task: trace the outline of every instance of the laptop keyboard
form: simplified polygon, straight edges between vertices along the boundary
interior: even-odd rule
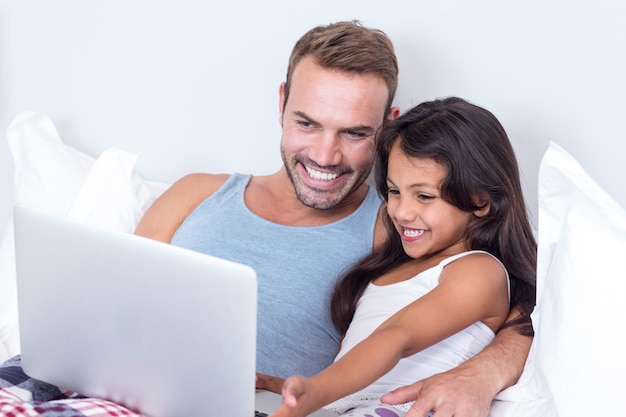
[[[268,415],[269,414],[258,411],[255,410],[255,417],[267,417]]]

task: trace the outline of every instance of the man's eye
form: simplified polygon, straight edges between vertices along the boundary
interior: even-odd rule
[[[345,131],[344,134],[353,139],[362,139],[368,137],[368,135],[367,134],[363,132],[357,131],[347,130],[349,131]]]
[[[314,125],[310,122],[306,121],[297,121],[298,125],[304,128],[309,128],[313,126]]]

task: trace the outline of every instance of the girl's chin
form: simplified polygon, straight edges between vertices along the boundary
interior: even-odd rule
[[[418,258],[424,256],[424,255],[423,251],[419,250],[413,245],[403,242],[403,248],[406,254],[411,257],[414,258]]]

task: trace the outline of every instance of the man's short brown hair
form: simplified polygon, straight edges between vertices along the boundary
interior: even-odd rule
[[[386,83],[388,90],[388,98],[385,117],[391,107],[397,87],[398,69],[397,60],[392,42],[385,33],[378,29],[366,28],[358,21],[344,21],[315,27],[306,33],[298,40],[293,49],[290,57],[285,86],[285,106],[288,98],[292,76],[296,66],[305,56],[312,55],[317,65],[325,68],[358,75],[369,74],[381,77]]]

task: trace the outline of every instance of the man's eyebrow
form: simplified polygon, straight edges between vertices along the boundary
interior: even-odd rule
[[[320,124],[317,122],[312,118],[308,116],[308,115],[301,111],[294,111],[293,114],[293,116],[301,118],[306,120],[311,123],[316,124]]]
[[[362,132],[362,133],[371,135],[375,133],[376,129],[371,126],[367,125],[357,125],[359,126],[347,127],[340,130],[345,131],[353,131]]]
[[[354,126],[342,128],[339,130],[343,132],[352,131],[357,131],[365,134],[372,135],[377,131],[374,127],[367,125],[358,125]],[[305,120],[310,123],[316,125],[321,125],[320,123],[308,115],[301,111],[295,111],[292,113],[294,117],[298,117]]]

